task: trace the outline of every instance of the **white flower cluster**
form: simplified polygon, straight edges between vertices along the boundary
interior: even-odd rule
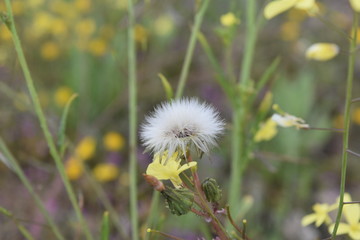
[[[216,139],[222,132],[224,128],[224,121],[219,117],[219,113],[211,106],[205,103],[201,103],[195,98],[186,98],[178,100],[174,100],[170,102],[165,102],[156,107],[153,113],[146,117],[145,123],[142,125],[140,135],[146,149],[155,152],[163,152],[167,150],[170,157],[176,151],[180,151],[184,154],[186,154],[187,147],[194,146],[204,153],[208,153],[210,148],[216,145]]]

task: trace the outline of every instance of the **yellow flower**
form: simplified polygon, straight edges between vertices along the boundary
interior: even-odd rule
[[[85,13],[89,11],[91,7],[91,0],[76,0],[74,3],[77,10],[81,11],[79,12]]]
[[[305,123],[306,122],[302,119],[292,115],[286,113],[282,114],[281,115],[276,113],[277,114],[273,114],[271,118],[276,124],[282,127],[291,127],[293,126],[297,128],[298,129],[305,128],[309,128],[309,125]]]
[[[338,204],[332,204],[334,205],[316,203],[313,207],[314,213],[304,216],[301,223],[304,226],[306,226],[314,222],[315,222],[316,227],[318,227],[322,224],[324,223],[329,224],[331,223],[331,219],[328,213],[336,209],[337,209]]]
[[[13,38],[12,37],[11,33],[5,24],[1,24],[0,27],[0,39],[5,41],[9,41]]]
[[[269,118],[260,128],[256,133],[254,139],[255,142],[266,141],[272,139],[277,133],[277,126],[276,122]]]
[[[135,41],[140,44],[143,49],[146,49],[146,47],[148,40],[148,36],[149,36],[148,32],[142,25],[138,24],[136,24],[135,27]]]
[[[312,12],[316,12],[317,8],[317,6],[315,2],[315,0],[276,0],[271,2],[266,5],[264,11],[264,15],[266,19],[270,19],[292,8],[295,8],[304,10]]]
[[[70,180],[75,180],[77,179],[83,174],[84,168],[82,161],[76,158],[72,157],[70,158],[69,158],[65,165],[66,174]]]
[[[240,19],[239,19],[231,12],[228,13],[221,16],[220,21],[223,26],[228,27],[238,24],[240,24]]]
[[[148,165],[148,167],[145,174],[153,176],[160,180],[170,180],[174,186],[178,188],[181,186],[182,182],[181,178],[179,176],[180,173],[188,169],[196,166],[197,164],[198,163],[194,162],[187,163],[181,166],[181,160],[178,156],[178,152],[175,152],[172,156],[168,158],[168,153],[166,152],[160,156],[160,154],[159,153],[155,154],[154,158],[152,163]]]
[[[358,106],[354,111],[352,115],[352,119],[354,122],[355,123],[360,125],[360,109]]]
[[[87,38],[93,34],[96,28],[96,26],[95,22],[91,19],[86,19],[82,20],[77,23],[76,22],[75,28],[78,35],[79,36],[82,38]]]
[[[93,170],[93,174],[96,179],[100,182],[106,182],[114,180],[118,177],[119,173],[119,169],[118,168],[115,164],[107,163],[99,163],[101,164],[97,164]]]
[[[172,18],[168,15],[162,15],[155,20],[154,25],[154,29],[155,33],[159,36],[166,36],[171,33],[174,28],[174,22]]]
[[[335,57],[339,52],[339,48],[336,44],[328,43],[317,43],[312,45],[307,49],[306,54],[306,58],[315,60],[320,61],[326,61],[331,59]]]
[[[360,12],[360,0],[350,0],[351,7],[352,7],[354,11],[359,12]]]
[[[55,42],[51,41],[47,41],[49,42],[45,42],[41,47],[41,51],[40,49],[41,56],[43,59],[51,61],[56,59],[59,57],[60,53],[60,49],[59,45]]]
[[[124,146],[125,144],[125,140],[123,136],[115,132],[109,132],[104,136],[103,141],[104,145],[107,150],[112,151],[117,151],[121,150]]]
[[[75,150],[76,156],[78,158],[82,160],[86,160],[91,158],[94,154],[96,149],[96,140],[92,137],[88,136],[84,138],[83,138],[77,146]]]
[[[337,233],[338,235],[347,234],[353,239],[358,240],[360,240],[360,204],[345,204],[343,208],[343,212],[347,223],[340,223],[338,229]],[[352,202],[351,197],[349,194],[345,194],[344,197],[344,202]],[[329,228],[329,232],[332,233],[334,228],[334,224],[331,224]]]
[[[56,37],[61,37],[66,36],[66,35],[68,31],[68,25],[67,27],[65,20],[61,18],[58,18],[53,20],[52,26],[50,30],[52,34]]]
[[[72,89],[66,86],[62,86],[57,89],[54,96],[56,104],[61,107],[65,106],[68,101],[73,94],[73,93]]]
[[[287,21],[281,25],[281,39],[285,41],[293,41],[298,39],[300,34],[300,26],[299,22],[295,21]]]
[[[52,26],[53,20],[53,16],[48,13],[44,11],[39,11],[35,16],[31,29],[31,35],[36,38],[38,38],[45,34],[49,32]]]
[[[106,43],[103,39],[97,38],[99,39],[94,39],[89,42],[88,47],[89,52],[93,54],[95,56],[101,56],[105,54],[107,48]]]

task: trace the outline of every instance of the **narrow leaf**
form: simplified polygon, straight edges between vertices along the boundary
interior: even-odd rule
[[[170,100],[173,98],[173,90],[170,84],[167,79],[163,74],[159,73],[158,75],[162,82],[163,87],[165,91],[167,99]]]
[[[77,94],[73,94],[68,101],[65,106],[62,116],[58,133],[58,144],[60,151],[60,155],[62,156],[65,151],[66,147],[65,142],[65,134],[66,124],[70,107],[72,103],[76,98],[78,96]]]
[[[109,240],[110,230],[109,213],[110,212],[105,211],[103,215],[102,223],[101,228],[101,240]]]

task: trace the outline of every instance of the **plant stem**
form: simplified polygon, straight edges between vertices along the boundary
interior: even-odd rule
[[[50,215],[43,203],[38,195],[35,191],[32,185],[21,168],[16,160],[10,152],[2,138],[0,136],[0,150],[10,162],[13,169],[30,194],[33,198],[35,202],[35,204],[43,215],[50,226],[50,227],[58,240],[64,240],[64,238],[60,232],[59,228],[58,228],[53,219]]]
[[[354,13],[352,31],[352,36],[350,46],[348,64],[346,95],[345,109],[344,118],[344,124],[345,124],[344,128],[343,141],[342,154],[341,177],[340,189],[339,204],[338,211],[331,239],[335,239],[338,228],[342,214],[343,207],[344,203],[344,198],[346,178],[348,154],[348,146],[349,138],[350,122],[351,118],[350,109],[352,101],[352,88],[354,75],[354,71],[356,50],[357,33],[358,23],[358,15],[355,11]]]
[[[129,112],[129,153],[130,161],[129,166],[130,188],[130,213],[132,229],[132,240],[139,240],[138,225],[137,197],[138,188],[137,190],[137,156],[136,158],[137,150],[137,102],[136,61],[136,59],[135,32],[134,34],[135,22],[134,7],[133,0],[128,0],[128,11],[129,17],[128,36],[128,64],[129,86],[129,106],[128,104]]]
[[[186,81],[188,76],[189,70],[190,65],[194,51],[197,37],[203,18],[204,15],[208,7],[210,0],[205,0],[200,4],[202,4],[199,10],[196,14],[195,19],[195,23],[192,29],[190,40],[188,45],[184,62],[181,72],[176,93],[175,98],[178,99],[183,95],[183,93],[185,86]]]
[[[21,45],[16,29],[12,11],[10,0],[5,0],[7,12],[9,18],[7,24],[12,34],[12,37],[16,51],[18,56],[19,62],[23,71],[28,89],[30,93],[31,98],[34,105],[35,111],[40,123],[41,128],[45,137],[47,143],[50,150],[50,153],[54,160],[59,173],[66,189],[69,198],[82,227],[87,239],[90,240],[94,240],[91,234],[88,226],[82,214],[75,195],[74,191],[66,174],[64,165],[62,161],[59,153],[57,149],[56,150],[56,145],[51,134],[43,111],[29,70]]]

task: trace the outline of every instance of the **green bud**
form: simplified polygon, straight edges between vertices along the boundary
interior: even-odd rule
[[[211,178],[208,178],[204,180],[201,186],[203,191],[204,191],[207,201],[210,202],[214,203],[217,202],[221,199],[222,195],[222,191],[218,185],[215,179]]]
[[[161,192],[165,199],[172,214],[175,214],[179,216],[187,213],[191,210],[194,200],[194,194],[189,190],[184,188],[180,189],[176,189],[169,187],[168,187],[163,191]]]

